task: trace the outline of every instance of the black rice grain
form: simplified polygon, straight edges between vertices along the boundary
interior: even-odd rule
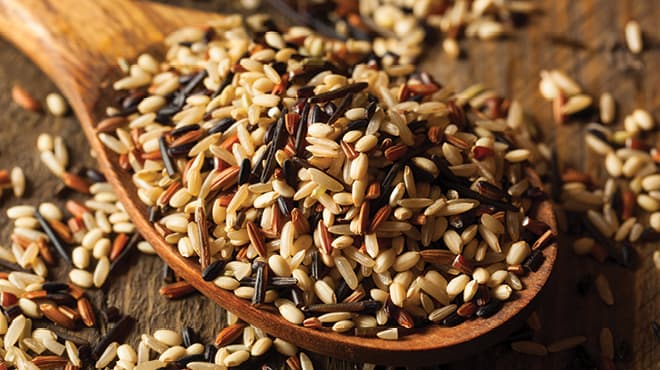
[[[95,169],[91,168],[86,168],[85,171],[85,176],[91,181],[95,183],[101,182],[105,182],[106,180],[105,176],[99,171]]]
[[[491,302],[478,308],[476,312],[476,316],[486,318],[490,317],[499,311],[502,306],[502,302],[498,300],[492,300]]]
[[[208,362],[213,362],[215,358],[216,352],[217,354],[217,349],[214,344],[210,343],[209,343],[205,345],[204,356],[204,360]]]
[[[332,113],[329,118],[327,122],[327,124],[331,125],[332,124],[346,112],[350,106],[352,102],[354,94],[352,93],[348,93],[342,100],[339,105]]]
[[[202,271],[201,275],[204,281],[213,281],[220,273],[223,269],[227,261],[221,260],[216,260],[210,264]]]
[[[182,336],[183,344],[186,348],[192,345],[192,344],[197,343],[199,339],[198,337],[191,327],[187,326],[184,326],[182,330]]]
[[[109,323],[117,322],[122,317],[121,313],[117,307],[113,306],[109,306],[101,312],[103,316],[105,321]]]
[[[527,270],[531,271],[536,272],[544,262],[545,258],[542,253],[542,249],[537,249],[532,252],[524,262],[523,265]]]
[[[249,158],[244,158],[242,162],[241,163],[238,178],[238,185],[242,185],[248,182],[250,176],[251,168],[251,162]]]
[[[123,316],[110,330],[107,334],[101,337],[99,341],[94,347],[92,351],[93,356],[97,358],[101,355],[108,345],[114,341],[119,341],[130,332],[129,327],[132,322],[132,318],[128,316]]]
[[[237,121],[234,118],[230,117],[226,117],[217,121],[213,127],[208,131],[208,135],[211,135],[217,133],[223,133]]]
[[[42,289],[49,293],[52,293],[64,291],[68,291],[70,289],[69,288],[68,284],[60,282],[46,282],[42,284]]]
[[[305,139],[307,134],[308,124],[308,118],[309,114],[310,106],[309,104],[305,104],[301,114],[301,116],[296,133],[294,143],[295,151],[297,156],[302,156],[304,153],[306,140]]]
[[[254,288],[254,292],[252,302],[253,305],[261,304],[264,301],[266,292],[266,286],[268,282],[268,266],[263,262],[259,261],[257,264],[255,279]]]
[[[174,362],[174,366],[175,365],[177,369],[185,369],[189,363],[194,362],[204,361],[206,359],[205,358],[204,354],[194,354],[192,355],[188,355],[181,358],[175,361]]]
[[[159,147],[162,159],[164,163],[168,176],[172,178],[177,174],[176,169],[169,155],[167,146],[165,141],[165,137],[162,135],[159,139]]]
[[[281,114],[276,124],[272,147],[271,145],[263,171],[259,180],[263,183],[267,183],[270,179],[274,172],[275,168],[276,161],[275,156],[276,152],[284,145],[286,138],[286,131],[284,127],[284,119],[288,110],[284,109]]]
[[[451,315],[442,320],[442,325],[446,326],[451,327],[455,326],[465,321],[465,318],[462,317],[455,313],[452,313]]]

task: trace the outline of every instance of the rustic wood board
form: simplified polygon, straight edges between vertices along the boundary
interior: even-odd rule
[[[434,48],[425,58],[425,67],[442,83],[461,89],[475,82],[481,82],[505,95],[519,100],[544,128],[548,141],[558,143],[560,157],[574,167],[585,169],[598,165],[598,158],[585,150],[580,134],[585,126],[570,123],[558,129],[552,123],[551,106],[536,93],[540,69],[561,68],[573,76],[594,96],[604,91],[613,92],[622,114],[638,106],[648,108],[660,122],[660,76],[656,73],[660,62],[660,30],[657,26],[660,3],[652,1],[593,1],[537,1],[545,12],[532,18],[528,26],[506,40],[494,42],[465,41],[463,45],[467,56],[455,62]],[[591,259],[574,256],[563,237],[558,262],[550,285],[544,293],[538,311],[544,327],[536,339],[546,343],[568,336],[586,335],[588,352],[597,357],[598,334],[602,326],[611,327],[617,342],[626,341],[630,348],[630,356],[616,365],[622,369],[651,369],[660,366],[659,346],[650,329],[651,320],[660,320],[658,274],[650,257],[654,250],[660,248],[660,242],[638,248],[640,264],[634,272],[610,265],[603,267]],[[19,203],[37,204],[46,200],[62,204],[52,193],[60,184],[39,161],[35,146],[37,134],[47,132],[65,137],[74,166],[94,166],[83,134],[73,117],[59,118],[21,111],[11,100],[9,92],[13,83],[18,81],[41,100],[55,88],[32,63],[6,42],[0,42],[0,134],[0,168],[22,167],[28,179],[28,191],[24,199],[16,199],[6,191],[0,199],[0,244],[6,245],[12,228],[4,215],[6,208]],[[141,333],[164,327],[177,329],[186,324],[197,330],[205,341],[210,341],[226,319],[224,311],[200,295],[177,301],[168,301],[158,295],[162,262],[156,257],[136,254],[104,290],[93,293],[95,307],[116,306],[126,313],[138,319],[127,340],[135,345]],[[540,358],[513,353],[505,343],[482,351],[468,359],[440,367],[446,369],[570,369],[571,352],[559,353]],[[631,18],[637,19],[646,33],[646,41],[650,48],[641,59],[645,69],[635,73],[625,73],[610,61],[624,58],[625,54],[608,55],[603,46],[614,41],[621,41],[624,23]],[[600,271],[607,275],[613,287],[616,305],[610,308],[601,303],[593,289],[585,298],[577,293],[576,282],[586,274],[593,275]],[[225,12],[235,6],[232,2],[216,0],[200,1],[180,0],[169,3]],[[569,36],[589,46],[588,51],[554,45],[547,40],[548,33]],[[317,369],[359,369],[360,365],[313,355]],[[99,334],[88,329],[75,334],[92,340]],[[52,271],[52,278],[66,279],[66,273],[62,268]]]

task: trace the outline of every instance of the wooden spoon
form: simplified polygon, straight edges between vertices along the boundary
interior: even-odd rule
[[[160,43],[166,34],[184,25],[198,25],[223,16],[145,2],[122,0],[0,0],[0,33],[22,50],[54,81],[70,102],[93,149],[96,153],[100,168],[114,188],[137,228],[175,272],[204,294],[243,319],[268,333],[312,351],[348,360],[382,364],[415,365],[447,362],[485,348],[504,338],[531,312],[531,304],[547,281],[556,257],[556,244],[544,249],[546,260],[539,270],[523,279],[526,287],[515,300],[506,303],[498,313],[487,319],[472,320],[451,328],[432,325],[420,332],[395,341],[369,339],[310,329],[291,324],[279,316],[253,307],[250,303],[201,279],[199,265],[181,257],[175,248],[165,243],[146,218],[146,208],[136,195],[136,190],[128,173],[119,168],[116,155],[105,148],[96,136],[95,125],[102,117],[110,92],[106,86],[113,76],[119,76],[116,63],[118,57],[134,58],[145,50],[163,47]],[[537,218],[555,228],[556,223],[550,203],[545,202],[538,207]],[[198,318],[203,321],[215,318]]]

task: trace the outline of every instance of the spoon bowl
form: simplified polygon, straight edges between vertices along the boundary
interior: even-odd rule
[[[544,248],[545,260],[539,270],[522,279],[526,287],[515,300],[506,303],[501,310],[490,318],[470,320],[452,328],[432,325],[397,341],[356,337],[311,329],[289,323],[280,316],[254,307],[249,302],[202,279],[199,264],[182,257],[175,248],[165,242],[148,220],[146,207],[139,199],[130,175],[119,167],[117,155],[106,149],[97,136],[95,126],[103,117],[103,110],[111,93],[110,82],[119,75],[116,61],[118,57],[134,58],[144,51],[156,48],[168,33],[186,25],[199,25],[214,19],[221,19],[222,15],[172,7],[154,3],[123,0],[0,0],[0,33],[24,52],[52,79],[67,98],[76,114],[99,163],[99,167],[113,187],[137,228],[165,262],[179,275],[208,297],[246,321],[270,334],[317,353],[353,361],[397,365],[444,363],[467,355],[502,340],[528,316],[538,295],[550,276],[557,252],[556,243]],[[536,218],[546,223],[556,232],[556,224],[551,204],[543,201],[536,209]]]

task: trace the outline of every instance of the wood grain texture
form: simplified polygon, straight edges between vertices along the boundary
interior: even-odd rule
[[[576,124],[566,126],[554,134],[549,104],[543,102],[536,92],[539,69],[559,67],[576,76],[590,93],[611,90],[625,112],[638,105],[653,109],[657,119],[659,103],[657,77],[636,78],[618,72],[608,62],[605,52],[582,52],[550,46],[543,37],[548,32],[572,33],[595,49],[608,37],[620,38],[623,25],[630,16],[638,19],[652,40],[659,39],[653,23],[660,10],[653,2],[595,2],[543,1],[545,14],[533,19],[530,26],[510,40],[490,43],[465,42],[469,59],[454,62],[438,53],[428,55],[427,67],[440,80],[461,88],[475,81],[481,81],[506,95],[520,99],[540,122],[547,123],[548,139],[558,138],[562,157],[577,167],[594,166],[597,158],[586,153],[577,134],[584,128]],[[560,254],[554,281],[543,298],[539,312],[545,326],[538,339],[547,342],[570,335],[588,335],[587,347],[592,354],[597,354],[597,334],[601,326],[611,326],[617,340],[626,339],[633,349],[631,359],[618,365],[622,368],[651,369],[658,364],[657,344],[651,334],[649,324],[652,319],[658,319],[658,291],[657,274],[649,258],[642,258],[642,266],[632,273],[610,265],[605,271],[614,287],[617,305],[609,309],[602,305],[593,291],[585,299],[575,291],[575,281],[586,273],[599,271],[600,266],[590,259],[574,257],[568,250]],[[173,326],[185,322],[202,328],[208,341],[220,325],[221,310],[199,296],[187,301],[169,303],[157,296],[159,260],[141,256],[133,261],[133,268],[110,284],[106,292],[95,295],[95,303],[114,304],[141,318],[138,331]],[[86,153],[85,141],[73,119],[51,119],[20,111],[9,102],[9,94],[0,94],[0,104],[7,108],[0,113],[3,132],[0,136],[0,168],[10,167],[14,162],[20,162],[33,182],[30,200],[48,199],[52,187],[56,183],[39,163],[33,148],[37,132],[44,130],[64,133],[77,159]],[[556,354],[540,359],[513,353],[502,345],[485,350],[480,355],[448,365],[448,369],[547,369],[566,368],[570,358],[570,353]],[[0,85],[7,92],[12,81],[18,80],[33,91],[53,89],[27,60],[6,44],[1,44]],[[355,368],[351,363],[315,357],[318,368],[339,369]],[[651,75],[659,60],[658,49],[646,52],[643,58]],[[191,2],[183,1],[177,3],[224,10],[220,1]],[[648,257],[658,244],[640,249],[642,257]],[[6,194],[1,209],[17,202]],[[10,225],[2,225],[2,241],[6,241]],[[209,318],[203,325],[196,319],[198,313]],[[146,290],[143,281],[148,281]]]

